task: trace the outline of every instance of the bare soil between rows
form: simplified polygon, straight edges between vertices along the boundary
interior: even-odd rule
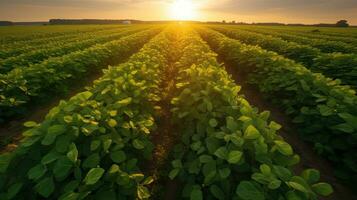
[[[242,87],[240,93],[242,95],[247,99],[250,104],[258,108],[260,112],[267,110],[271,112],[270,119],[282,125],[282,129],[278,132],[293,148],[295,152],[300,156],[301,160],[299,164],[294,169],[295,172],[299,174],[305,169],[312,168],[319,170],[321,174],[321,180],[329,183],[334,187],[334,192],[330,197],[319,198],[322,200],[357,200],[357,194],[353,193],[350,188],[340,183],[340,182],[333,174],[333,167],[331,163],[317,154],[313,149],[313,145],[303,141],[299,136],[296,125],[292,123],[292,120],[286,115],[282,109],[277,106],[268,101],[270,100],[264,99],[263,94],[255,87],[246,82],[246,75],[239,72],[239,67],[229,63],[224,63],[227,72],[232,75],[232,77],[236,83]]]

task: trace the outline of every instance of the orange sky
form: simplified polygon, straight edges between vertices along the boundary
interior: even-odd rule
[[[346,19],[352,24],[357,24],[357,0],[184,0],[187,1],[192,1],[196,8],[194,20],[209,21],[234,20],[248,22],[274,22],[297,23],[333,23],[340,19]],[[126,18],[146,20],[165,20],[172,19],[170,12],[170,6],[174,0],[0,0],[0,20],[21,21],[46,21],[51,18],[86,18],[117,19]]]

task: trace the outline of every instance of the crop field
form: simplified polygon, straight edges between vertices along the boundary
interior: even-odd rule
[[[197,200],[356,200],[357,163],[357,28],[333,28],[311,27],[169,23],[164,24],[110,25],[64,25],[0,27],[0,200],[26,200],[45,199],[78,200],[184,199]]]

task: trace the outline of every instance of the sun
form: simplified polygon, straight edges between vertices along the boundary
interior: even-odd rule
[[[191,20],[196,17],[194,16],[196,15],[195,6],[191,0],[176,0],[171,4],[170,9],[170,14],[173,19],[178,20]]]

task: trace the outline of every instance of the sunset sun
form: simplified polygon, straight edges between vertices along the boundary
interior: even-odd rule
[[[170,7],[170,12],[171,18],[175,19],[176,20],[192,20],[196,15],[196,13],[195,6],[191,0],[175,0]]]

